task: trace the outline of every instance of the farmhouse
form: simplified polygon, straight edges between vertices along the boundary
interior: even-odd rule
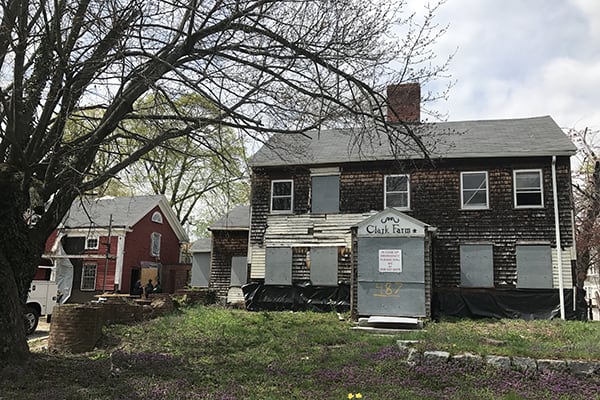
[[[276,134],[252,157],[252,191],[248,259],[249,271],[246,303],[260,308],[260,298],[253,298],[259,286],[267,308],[279,299],[289,307],[301,308],[310,305],[310,294],[327,289],[336,305],[345,297],[355,316],[437,317],[443,315],[524,318],[551,318],[565,312],[568,319],[576,317],[573,278],[574,246],[570,159],[577,149],[550,116],[496,120],[420,123],[420,90],[417,84],[389,86],[388,91],[388,119],[398,122],[398,133],[388,135],[354,129],[319,130],[303,135]],[[405,133],[411,130],[429,152],[429,159]]]
[[[95,295],[105,292],[131,293],[136,281],[140,280],[145,284],[151,278],[155,286],[159,281],[163,292],[172,292],[187,285],[191,265],[183,263],[182,245],[188,241],[186,234],[164,196],[160,195],[147,196],[94,198],[86,196],[76,200],[60,225],[47,241],[45,257],[55,260],[59,288],[68,298],[68,302],[83,302],[93,299]]]

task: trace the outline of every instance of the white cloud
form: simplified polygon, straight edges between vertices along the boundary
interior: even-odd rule
[[[560,126],[580,128],[587,126],[600,129],[600,1],[594,0],[527,0],[484,1],[480,0],[450,0],[444,6],[439,15],[441,23],[450,23],[449,31],[438,44],[436,51],[442,57],[458,48],[458,52],[450,70],[452,77],[458,81],[447,102],[435,105],[442,112],[448,112],[450,120],[507,118],[546,115],[551,115]]]

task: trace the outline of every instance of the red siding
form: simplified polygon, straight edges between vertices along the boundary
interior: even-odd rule
[[[130,280],[132,268],[139,267],[142,261],[149,262],[159,262],[162,264],[179,264],[180,246],[179,239],[158,206],[157,206],[143,217],[138,223],[134,225],[132,232],[127,233],[125,240],[125,249],[121,290],[123,292],[128,292],[131,284]],[[161,234],[160,257],[151,256],[151,235],[154,231]],[[152,222],[151,217],[155,211],[159,211],[163,216],[163,224]]]
[[[115,279],[114,278],[116,267],[116,261],[113,256],[107,262],[106,258],[92,258],[83,260],[83,264],[93,264],[97,265],[96,284],[95,289],[102,291],[113,291]],[[91,249],[85,250],[85,254],[106,255],[108,252],[108,236],[99,236],[98,249]],[[112,235],[111,240],[110,254],[115,257],[117,250],[118,238]],[[103,275],[106,268],[106,277]]]

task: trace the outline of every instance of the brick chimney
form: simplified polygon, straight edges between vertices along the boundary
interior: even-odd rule
[[[402,84],[387,85],[387,116],[388,122],[393,123],[401,121],[411,123],[420,122],[420,106],[421,96],[419,83],[406,83]],[[395,113],[391,111],[395,109]]]

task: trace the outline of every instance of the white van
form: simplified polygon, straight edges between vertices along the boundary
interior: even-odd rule
[[[49,280],[33,280],[30,287],[24,316],[25,320],[26,334],[30,335],[36,330],[40,316],[46,316],[47,321],[50,322],[52,311],[58,300],[58,290],[54,275],[55,275],[53,270]],[[51,268],[53,267],[40,266],[38,268]]]

